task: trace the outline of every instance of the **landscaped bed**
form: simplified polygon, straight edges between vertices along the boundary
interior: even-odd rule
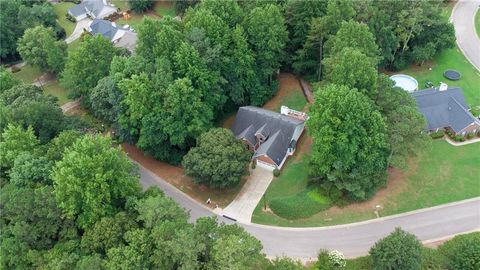
[[[395,169],[389,170],[389,183],[387,188],[381,189],[370,201],[351,204],[343,208],[335,207],[320,212],[308,218],[291,220],[279,217],[270,211],[263,211],[263,201],[258,204],[252,218],[252,222],[271,225],[305,227],[330,225],[347,223],[376,218],[374,211],[376,205],[381,205],[380,216],[391,215],[480,196],[480,190],[478,186],[478,175],[480,175],[480,143],[471,144],[458,147],[453,146],[442,140],[435,140],[430,147],[420,156],[411,160],[409,169],[403,172]],[[303,157],[300,161],[290,162],[284,168],[280,177],[273,180],[266,193],[267,203],[276,198],[290,196],[299,193],[306,189],[308,185],[307,165],[308,159]]]

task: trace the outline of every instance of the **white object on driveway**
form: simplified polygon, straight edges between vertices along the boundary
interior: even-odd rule
[[[259,167],[255,168],[257,169],[252,170],[249,178],[237,196],[223,211],[223,215],[241,222],[249,224],[251,220],[252,215],[258,203],[259,203],[272,180],[273,176],[272,171]]]

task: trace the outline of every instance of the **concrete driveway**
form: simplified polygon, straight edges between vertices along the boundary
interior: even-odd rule
[[[84,30],[85,29],[87,29],[90,25],[92,21],[89,17],[86,18],[77,22],[76,26],[73,32],[69,37],[65,39],[66,43],[68,44],[74,41],[80,37]]]
[[[258,167],[252,171],[249,178],[235,199],[224,209],[222,213],[223,215],[234,219],[240,222],[247,224],[251,223],[251,218],[254,210],[264,194],[273,178],[273,174],[272,171],[259,167]]]
[[[474,19],[476,11],[479,9],[480,4],[480,0],[460,0],[456,5],[453,11],[450,19],[454,25],[456,38],[458,46],[469,61],[480,71],[480,39],[477,34],[475,30]]]

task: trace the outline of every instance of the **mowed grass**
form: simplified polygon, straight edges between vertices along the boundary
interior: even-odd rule
[[[411,66],[410,68],[397,72],[413,76],[419,82],[419,89],[425,88],[425,83],[430,80],[435,86],[439,86],[440,82],[444,82],[451,86],[458,86],[463,88],[464,94],[470,106],[472,107],[480,105],[480,72],[473,67],[468,61],[457,47],[455,48],[446,50],[437,56],[434,61],[424,64],[424,66]],[[444,71],[448,69],[453,69],[459,71],[461,74],[461,79],[457,81],[450,81],[443,76]]]
[[[60,106],[63,105],[71,100],[67,97],[67,93],[66,89],[60,86],[58,80],[43,86],[44,93],[46,94],[50,94],[58,98],[58,103]]]
[[[387,189],[377,201],[383,208],[380,212],[381,216],[391,215],[480,196],[480,148],[480,143],[476,143],[457,147],[453,146],[442,140],[434,140],[431,147],[414,160],[419,166],[410,166],[411,172],[396,180],[399,189]],[[304,227],[322,226],[349,223],[375,218],[374,209],[367,203],[347,206],[342,209],[335,207],[320,212],[308,218],[293,220],[284,219],[271,212],[262,212],[263,202],[259,202],[252,217],[252,222],[257,223],[281,226]],[[308,183],[307,164],[308,160],[304,157],[299,163],[293,162],[287,164],[279,178],[273,180],[266,192],[267,202],[273,198],[281,197],[295,194],[305,189]]]
[[[275,110],[279,112],[282,105],[286,106],[290,108],[298,111],[302,111],[306,104],[307,103],[302,91],[298,90],[299,91],[289,91],[287,95],[283,98],[283,100],[282,104],[279,104],[277,109]]]
[[[130,15],[131,17],[128,19],[124,19],[123,17],[115,21],[116,24],[119,25],[131,25],[135,30],[137,25],[138,26],[143,20],[143,19],[146,15],[139,13],[131,12]]]
[[[110,0],[110,3],[114,5],[114,6],[118,8],[122,11],[126,11],[130,9],[129,5],[127,0]]]
[[[68,44],[67,49],[68,54],[69,54],[74,51],[78,49],[78,48],[81,44],[81,38],[79,38],[77,39],[72,42]]]
[[[176,12],[175,5],[174,1],[157,1],[155,4],[154,9],[155,13],[160,16],[163,17],[167,16],[174,17],[176,16]]]
[[[13,73],[14,76],[19,79],[25,83],[29,84],[33,82],[34,82],[34,80],[42,75],[42,73],[38,67],[36,67],[26,64],[28,65],[23,66],[20,71]]]
[[[61,2],[54,5],[53,6],[54,11],[57,16],[57,20],[60,25],[60,26],[64,28],[66,32],[66,37],[70,36],[73,32],[74,29],[76,25],[77,24],[68,20],[67,20],[66,16],[68,9],[74,6],[75,6],[75,4],[70,2]]]

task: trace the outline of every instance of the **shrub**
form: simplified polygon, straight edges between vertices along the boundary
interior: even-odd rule
[[[371,258],[372,256],[373,269],[385,269],[408,270],[420,269],[421,265],[421,257],[422,245],[418,239],[414,235],[404,231],[397,227],[391,234],[375,243],[375,244],[370,251]]]
[[[273,174],[276,178],[277,177],[280,175],[280,170],[276,168],[276,169],[273,170]]]
[[[332,261],[331,261],[328,250],[320,250],[319,254],[317,258],[317,264],[316,262],[317,268],[315,269],[322,270],[335,270],[336,268]]]
[[[283,218],[290,219],[296,219],[309,217],[321,211],[330,208],[331,202],[327,197],[320,193],[315,189],[310,188],[303,191],[295,195],[287,197],[274,198],[269,202],[269,206],[272,211],[277,215]]]
[[[75,23],[76,21],[76,20],[73,16],[68,13],[67,12],[65,16],[66,18],[66,19],[70,21]]]
[[[478,130],[476,134],[478,138],[479,136],[480,138],[480,130]]]
[[[473,139],[475,135],[474,133],[467,133],[466,138],[467,139]]]
[[[341,252],[336,250],[333,250],[329,252],[329,258],[333,265],[337,267],[345,267],[346,265],[346,261],[345,257]]]
[[[448,241],[439,248],[439,252],[441,252],[445,257],[447,269],[458,270],[473,270],[480,269],[480,232],[475,232],[469,234],[461,235],[454,237],[452,240]]]
[[[421,269],[428,270],[443,270],[444,268],[444,260],[442,255],[438,250],[429,248],[423,248],[422,251],[422,260]]]
[[[454,138],[455,136],[455,135],[452,130],[448,129],[447,128],[446,133],[452,140]]]
[[[430,135],[432,139],[436,139],[443,138],[445,135],[445,131],[443,130],[438,130],[438,131],[430,133]]]
[[[465,137],[461,135],[456,135],[453,139],[455,140],[453,141],[459,142],[463,142],[465,141]]]
[[[252,170],[256,168],[256,161],[252,161],[251,164],[251,168]]]
[[[22,68],[16,67],[18,66],[14,66],[11,68],[11,72],[14,73],[16,73],[22,70],[20,69]]]

